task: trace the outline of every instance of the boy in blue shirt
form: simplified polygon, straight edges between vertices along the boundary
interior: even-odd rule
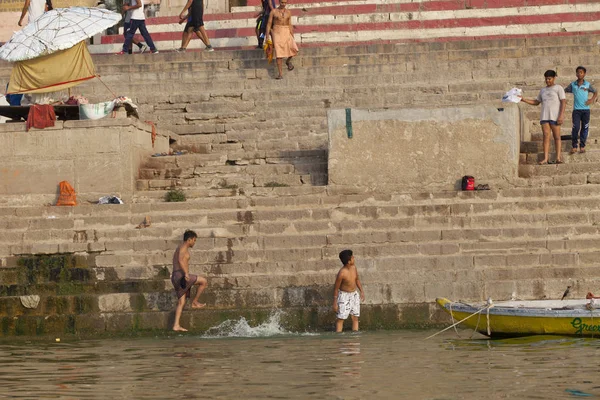
[[[572,149],[570,154],[575,154],[578,150],[578,141],[579,143],[579,153],[585,153],[586,140],[588,136],[590,117],[590,109],[589,105],[596,101],[597,95],[597,91],[589,82],[585,81],[586,68],[580,65],[576,69],[576,75],[577,79],[564,89],[566,93],[573,93],[574,97],[574,103],[572,115]],[[594,94],[590,100],[589,93]]]

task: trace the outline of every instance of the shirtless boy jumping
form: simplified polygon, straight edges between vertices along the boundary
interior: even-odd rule
[[[190,256],[189,249],[194,247],[198,235],[193,231],[189,230],[184,232],[183,243],[178,246],[174,253],[173,260],[173,272],[171,278],[172,283],[178,297],[178,302],[175,313],[175,319],[173,329],[175,331],[188,331],[180,326],[180,318],[188,297],[190,297],[191,287],[195,285],[198,286],[196,293],[192,302],[192,309],[204,308],[205,304],[198,303],[198,299],[207,286],[207,279],[189,273],[189,264]]]
[[[344,320],[351,314],[352,322],[352,331],[358,331],[359,327],[360,306],[360,302],[365,300],[364,293],[354,261],[354,257],[351,250],[343,250],[339,255],[341,261],[344,266],[340,270],[337,275],[334,288],[334,300],[333,309],[336,314],[336,332],[342,332]],[[360,297],[358,292],[360,290]]]

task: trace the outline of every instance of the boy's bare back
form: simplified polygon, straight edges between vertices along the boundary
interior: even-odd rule
[[[357,287],[356,283],[357,279],[357,270],[355,265],[346,265],[340,269],[338,273],[338,278],[342,280],[338,289],[345,292],[354,292]]]

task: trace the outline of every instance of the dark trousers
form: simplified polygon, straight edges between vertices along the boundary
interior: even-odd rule
[[[264,13],[258,25],[259,25],[259,32],[258,45],[262,47],[265,39],[266,28],[269,18],[270,13]]]
[[[133,38],[138,29],[146,42],[152,51],[157,50],[148,31],[145,24],[145,20],[137,20],[131,19],[129,29],[124,32],[125,37],[125,41],[123,47],[123,52],[127,53],[132,43]]]
[[[588,135],[589,126],[590,118],[590,110],[573,110],[572,115],[572,120],[573,124],[572,131],[572,144],[573,148],[577,147],[579,141],[580,148],[585,148]]]

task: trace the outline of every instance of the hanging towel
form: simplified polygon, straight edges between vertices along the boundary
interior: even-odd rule
[[[43,105],[35,104],[30,106],[30,107],[26,124],[26,129],[28,132],[31,127],[39,129],[43,129],[47,127],[53,127],[55,124],[56,117],[54,109],[52,105]]]

